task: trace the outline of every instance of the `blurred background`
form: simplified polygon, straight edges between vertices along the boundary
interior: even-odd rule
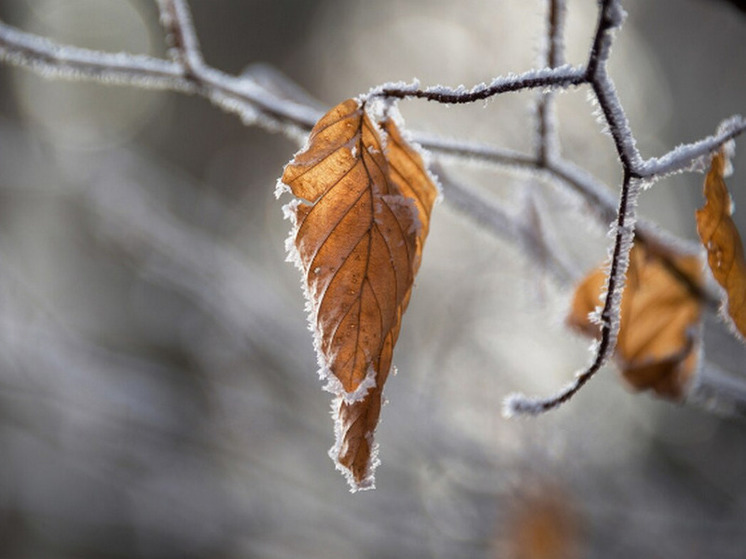
[[[377,438],[381,448],[376,490],[352,495],[326,454],[333,441],[328,394],[321,391],[296,268],[286,263],[283,245],[289,227],[273,194],[276,180],[299,145],[281,135],[249,127],[200,98],[124,87],[48,81],[27,71],[0,66],[0,559],[173,558],[552,558],[741,558],[746,547],[746,452],[744,423],[630,393],[610,366],[562,409],[536,419],[507,421],[501,417],[501,399],[516,390],[545,396],[563,385],[588,360],[587,342],[562,327],[571,290],[557,285],[516,248],[486,233],[444,202],[435,209],[430,238],[394,359],[400,373],[390,379]],[[269,64],[328,107],[389,80],[466,86],[539,65],[545,15],[543,1],[325,0],[194,0],[190,4],[207,63],[232,74]],[[746,17],[729,3],[713,0],[626,0],[628,18],[614,47],[610,68],[644,156],[660,155],[679,143],[707,136],[728,115],[746,111]],[[78,47],[166,56],[155,3],[148,0],[0,0],[1,20]],[[450,163],[451,178],[519,210],[529,191],[540,204],[543,228],[581,275],[605,257],[606,227],[585,220],[581,202],[572,203],[536,178],[474,165]],[[417,130],[531,151],[535,139],[531,92],[462,108],[407,101],[400,106],[409,127]],[[584,88],[558,96],[562,153],[613,187],[621,176],[609,138],[602,134]],[[692,212],[701,202],[701,174],[669,177],[644,194],[640,211],[680,237],[696,236]],[[567,18],[567,61],[584,62],[597,16],[595,0],[570,0]],[[737,208],[746,206],[746,158],[738,153],[729,183]],[[711,356],[728,353],[715,344],[704,349]]]

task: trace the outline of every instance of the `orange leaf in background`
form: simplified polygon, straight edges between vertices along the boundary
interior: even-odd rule
[[[694,290],[701,285],[701,264],[698,258],[691,256],[669,256],[670,263],[648,252],[643,246],[635,245],[630,254],[630,262],[621,307],[621,320],[615,356],[624,378],[637,390],[651,389],[662,397],[679,401],[684,396],[687,384],[697,367],[699,342],[697,330],[700,319],[702,303]],[[599,327],[591,321],[589,315],[599,304],[599,298],[606,281],[606,271],[598,267],[577,286],[567,323],[593,338],[599,336]]]
[[[419,154],[405,142],[393,121],[387,118],[382,124],[385,141],[359,102],[351,99],[332,109],[313,128],[306,147],[286,166],[282,180],[299,200],[287,204],[286,211],[294,222],[290,249],[303,273],[321,376],[328,380],[326,388],[338,396],[333,405],[336,422],[336,443],[330,452],[354,489],[372,487],[374,469],[377,464],[373,435],[379,417],[383,385],[391,369],[393,349],[398,337],[402,316],[407,306],[429,224],[429,217],[437,192]]]
[[[696,211],[697,229],[702,242],[707,251],[708,263],[715,279],[724,289],[727,296],[727,310],[732,321],[742,338],[746,338],[746,262],[741,238],[731,217],[732,211],[732,202],[723,178],[727,158],[721,151],[713,156],[710,169],[706,177],[704,186],[705,206]]]
[[[498,559],[575,559],[581,556],[582,519],[569,495],[561,487],[550,485],[541,485],[526,493],[514,496],[508,508],[506,521],[498,542],[497,555]]]

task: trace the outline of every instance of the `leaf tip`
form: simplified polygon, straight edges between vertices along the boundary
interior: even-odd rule
[[[362,437],[365,441],[364,445],[356,445],[360,447],[365,446],[368,455],[363,454],[364,462],[361,468],[346,455],[346,448],[349,444],[348,437],[350,426],[345,420],[344,416],[341,412],[345,403],[343,397],[339,396],[332,401],[331,412],[334,422],[335,444],[329,449],[328,454],[335,465],[335,468],[343,474],[348,484],[351,493],[375,489],[375,471],[381,462],[378,456],[379,446],[374,440],[374,433],[370,431],[366,432]]]

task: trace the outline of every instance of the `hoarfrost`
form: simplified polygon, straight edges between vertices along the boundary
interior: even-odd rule
[[[681,144],[661,157],[646,160],[640,170],[640,175],[661,177],[684,171],[696,171],[703,172],[708,169],[712,152],[720,146],[725,151],[727,164],[725,177],[730,174],[732,168],[729,160],[734,156],[735,144],[733,138],[738,134],[746,130],[746,119],[740,115],[735,115],[721,122],[715,134],[689,144]]]
[[[283,194],[292,192],[289,186],[284,183],[281,179],[278,179],[275,186],[274,195],[276,199],[279,199]],[[287,220],[288,216],[284,215]],[[284,212],[284,206],[283,209]]]

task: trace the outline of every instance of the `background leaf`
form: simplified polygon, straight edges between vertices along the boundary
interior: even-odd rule
[[[701,285],[701,264],[697,257],[668,255],[666,260],[651,253],[640,243],[633,246],[621,308],[621,322],[615,355],[623,376],[634,388],[640,390],[651,389],[662,397],[678,400],[684,396],[687,383],[696,369],[698,356],[699,335],[698,331],[702,305],[698,296],[692,288]],[[568,319],[569,324],[589,336],[598,336],[598,327],[589,317],[599,304],[599,298],[605,284],[607,272],[603,266],[590,273],[577,287]]]
[[[713,156],[710,169],[706,177],[704,186],[705,206],[696,211],[697,229],[703,245],[707,250],[708,264],[715,278],[724,289],[727,297],[727,312],[742,340],[746,337],[746,260],[740,235],[731,217],[733,205],[724,180],[726,157],[721,151]]]

